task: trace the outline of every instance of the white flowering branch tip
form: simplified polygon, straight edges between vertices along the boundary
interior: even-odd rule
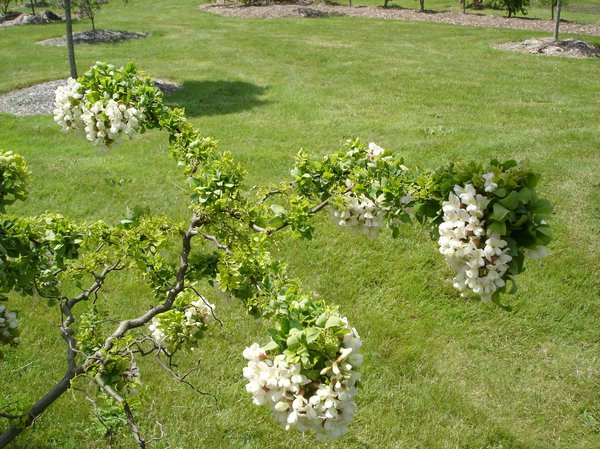
[[[140,122],[144,119],[144,115],[136,108],[132,106],[128,107],[120,100],[111,98],[103,98],[94,102],[89,100],[90,92],[84,90],[81,84],[70,78],[65,85],[56,89],[55,99],[54,119],[65,132],[74,129],[83,129],[87,140],[96,146],[110,146],[118,143],[120,139],[126,136],[130,138],[134,137],[140,129]]]
[[[512,258],[509,254],[509,249],[505,240],[495,232],[487,236],[486,224],[484,218],[490,199],[478,193],[471,183],[463,187],[456,185],[450,194],[448,200],[442,204],[443,220],[438,229],[440,236],[438,241],[440,253],[445,256],[448,263],[457,273],[453,280],[453,286],[463,294],[470,291],[481,297],[484,302],[490,301],[492,296],[497,290],[505,285],[504,277],[508,270]],[[493,179],[493,173],[489,173],[483,177],[487,182]]]
[[[353,399],[356,393],[356,384],[360,377],[356,370],[362,363],[362,356],[359,352],[362,343],[355,329],[349,328],[341,343],[338,357],[321,371],[321,377],[317,380],[311,379],[304,375],[300,364],[287,362],[284,354],[272,355],[255,343],[243,350],[243,355],[249,362],[242,372],[248,383],[245,389],[252,394],[254,405],[268,405],[271,410],[273,418],[286,430],[310,431],[315,433],[318,439],[329,439],[339,437],[347,433],[349,423],[353,420],[356,408]]]

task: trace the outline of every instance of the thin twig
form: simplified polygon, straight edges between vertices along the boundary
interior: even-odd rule
[[[165,369],[169,373],[179,382],[184,384],[190,387],[194,391],[199,394],[205,396],[209,396],[213,398],[217,403],[218,401],[214,394],[202,391],[196,388],[193,384],[186,380],[188,376],[195,372],[199,371],[200,363],[200,358],[197,362],[196,366],[188,371],[184,375],[180,375],[173,370],[171,363],[167,364],[161,359],[160,354],[157,354],[157,360],[161,367]]]

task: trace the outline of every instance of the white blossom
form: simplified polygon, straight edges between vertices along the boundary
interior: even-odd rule
[[[249,361],[242,374],[249,382],[245,389],[252,394],[254,405],[268,405],[271,410],[273,418],[286,430],[295,429],[302,432],[309,431],[315,432],[317,439],[329,439],[339,437],[347,433],[349,423],[353,420],[356,408],[353,399],[356,393],[356,384],[360,377],[356,370],[362,363],[362,356],[359,351],[363,343],[355,329],[347,326],[349,332],[344,337],[338,352],[339,357],[322,371],[322,375],[326,377],[327,382],[314,386],[313,382],[301,373],[301,365],[288,363],[283,354],[271,356],[256,343],[245,349],[242,355]]]
[[[385,151],[383,148],[372,142],[368,144],[367,160],[373,161],[380,157]]]
[[[177,337],[186,338],[193,335],[200,328],[206,325],[211,319],[215,306],[206,302],[202,297],[185,308],[183,315],[183,319],[177,323],[182,329]],[[163,345],[167,346],[172,341],[168,341],[172,338],[167,327],[169,322],[164,323],[163,314],[159,314],[152,319],[148,327],[154,340]]]
[[[382,227],[384,223],[384,214],[374,201],[370,199],[363,194],[357,196],[352,193],[346,193],[343,198],[344,210],[331,209],[331,213],[339,226],[354,227],[358,229],[363,233],[371,238],[375,238]]]
[[[65,131],[73,129],[83,129],[87,140],[97,146],[105,146],[117,143],[123,136],[132,137],[140,130],[140,123],[144,117],[136,107],[128,107],[120,101],[109,97],[106,93],[103,98],[92,103],[87,98],[88,91],[82,93],[82,85],[70,78],[65,86],[59,87],[56,91],[55,100],[54,119]]]
[[[470,183],[463,187],[456,185],[446,201],[442,204],[443,220],[438,229],[440,236],[438,240],[439,250],[445,257],[448,263],[457,273],[453,280],[453,285],[463,294],[469,290],[480,296],[484,302],[491,300],[491,296],[500,288],[505,285],[504,276],[508,270],[509,264],[512,259],[508,252],[507,242],[496,233],[486,236],[485,219],[485,210],[491,200],[479,194]]]

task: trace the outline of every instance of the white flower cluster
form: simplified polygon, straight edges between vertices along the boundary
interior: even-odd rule
[[[355,329],[351,329],[344,337],[337,359],[320,373],[328,378],[328,382],[317,385],[301,373],[301,365],[291,364],[285,360],[285,355],[270,356],[256,343],[244,350],[242,355],[249,361],[242,374],[249,382],[246,386],[246,390],[253,395],[253,402],[257,405],[269,404],[273,418],[281,424],[286,430],[295,429],[302,432],[313,431],[320,440],[340,437],[347,432],[349,423],[353,420],[356,407],[353,397],[356,393],[356,384],[360,377],[356,370],[362,363],[362,356],[359,351],[362,343]]]
[[[186,308],[184,313],[177,313],[173,314],[174,310],[160,314],[154,317],[149,325],[149,329],[154,340],[166,346],[178,341],[188,341],[193,340],[196,332],[206,325],[212,316],[215,306],[206,302],[204,298],[201,298],[196,301],[194,301]],[[172,333],[173,329],[177,329],[176,335]]]
[[[55,100],[54,119],[61,127],[63,131],[77,128],[82,122],[81,116],[82,112],[80,101],[82,99],[81,84],[72,78],[68,78],[66,86],[59,86],[55,92]]]
[[[362,194],[359,197],[352,193],[346,193],[343,198],[344,210],[331,209],[331,212],[337,224],[341,226],[351,227],[355,227],[363,233],[371,238],[375,238],[382,227],[383,227],[385,214],[374,201]]]
[[[5,305],[0,305],[0,344],[14,344],[18,342],[17,333],[16,329],[17,329],[19,323],[17,317],[16,312],[8,310]]]
[[[490,173],[483,174],[482,177],[484,180],[484,184],[485,182],[484,188],[485,192],[492,192],[497,189],[498,185],[494,182],[495,174],[492,172],[488,172]]]
[[[373,161],[377,159],[383,154],[385,150],[383,148],[372,142],[371,141],[368,145],[367,159],[370,161]]]
[[[85,95],[81,92],[82,86],[73,79],[69,79],[67,86],[58,88],[56,92],[54,118],[64,131],[72,129],[83,128],[85,132],[87,140],[98,146],[104,146],[114,144],[124,136],[133,137],[140,128],[140,122],[144,116],[134,107],[128,107],[124,104],[111,98],[105,98],[94,103],[86,102]]]
[[[508,269],[508,265],[512,258],[508,253],[509,249],[506,242],[496,233],[486,236],[484,213],[490,201],[487,197],[477,193],[475,189],[470,183],[463,187],[456,185],[453,193],[451,192],[447,201],[443,203],[443,222],[439,227],[439,250],[445,257],[450,266],[457,271],[453,286],[463,293],[470,290],[480,296],[483,301],[489,301],[497,289],[505,285],[503,277]]]

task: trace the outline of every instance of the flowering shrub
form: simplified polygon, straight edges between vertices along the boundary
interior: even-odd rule
[[[131,65],[119,71],[114,66],[98,62],[78,81],[68,78],[67,85],[56,90],[54,115],[55,121],[66,131],[83,128],[86,138],[95,146],[112,146],[125,136],[132,138],[137,132],[143,132],[148,118],[146,114],[156,113],[153,109],[160,100],[162,95],[147,78],[131,84],[130,75],[136,71]],[[99,79],[110,82],[98,83]]]
[[[138,358],[151,354],[176,379],[193,387],[173,362],[179,350],[196,346],[216,320],[213,305],[206,302],[200,292],[208,284],[239,299],[252,315],[266,319],[270,338],[264,345],[254,343],[242,352],[248,363],[243,373],[255,404],[269,406],[274,417],[286,430],[313,431],[320,440],[345,434],[357,408],[354,401],[362,360],[360,335],[336,309],[287,275],[285,264],[271,256],[270,247],[282,235],[310,238],[314,234],[311,218],[328,207],[340,225],[361,230],[371,238],[386,227],[398,238],[403,224],[416,221],[431,227],[441,252],[457,274],[453,282],[458,289],[498,303],[500,294],[514,292],[514,277],[523,270],[525,256],[542,256],[552,236],[547,221],[553,208],[547,200],[539,199],[535,190],[538,177],[528,166],[513,161],[448,165],[434,171],[409,169],[401,158],[373,143],[366,145],[357,140],[348,142],[345,149],[318,160],[299,152],[289,180],[268,188],[252,189],[244,185],[245,172],[229,152],[219,152],[217,141],[205,136],[188,122],[182,110],[170,109],[162,104],[162,94],[130,64],[122,69],[101,62],[57,92],[55,118],[64,130],[82,129],[92,144],[105,147],[151,128],[168,132],[170,155],[183,169],[192,216],[188,224],[174,223],[164,217],[133,212],[116,225],[100,222],[77,225],[54,213],[30,218],[2,215],[0,222],[0,300],[9,291],[31,296],[36,293],[61,310],[60,332],[67,345],[67,372],[51,392],[56,399],[76,382],[92,381],[108,401],[107,410],[118,406],[140,448],[154,441],[143,438],[135,418],[141,385]],[[152,289],[152,304],[139,315],[117,321],[101,310],[102,300],[97,294],[114,271],[128,269]],[[20,156],[0,152],[0,210],[13,201],[25,199],[27,170]],[[43,397],[0,436],[0,441],[10,441],[51,404]],[[16,343],[16,316],[2,305],[2,324],[0,344]],[[167,256],[177,236],[182,240],[177,261]],[[73,313],[83,303],[92,304],[85,313]],[[98,417],[101,409],[92,400]]]
[[[255,405],[269,405],[273,418],[287,430],[294,428],[299,431],[314,431],[318,439],[338,438],[348,432],[348,425],[353,419],[356,407],[353,399],[356,393],[356,384],[360,377],[359,373],[354,370],[362,364],[362,357],[359,351],[362,343],[355,329],[351,329],[341,340],[337,356],[329,365],[319,372],[319,377],[324,379],[320,382],[315,382],[303,374],[301,363],[289,364],[284,354],[275,355],[255,343],[244,350],[243,355],[248,361],[248,365],[243,371],[244,376],[249,382],[245,388],[253,395]]]
[[[535,188],[538,178],[526,164],[509,161],[503,163],[493,160],[487,167],[472,163],[465,165],[454,164],[436,173],[433,178],[437,184],[435,195],[443,195],[441,212],[436,219],[439,235],[439,249],[456,273],[453,284],[462,294],[473,292],[485,301],[499,301],[499,294],[516,291],[515,276],[523,271],[525,257],[537,258],[546,254],[546,245],[552,240],[552,232],[547,223],[553,208],[549,201],[538,198]],[[512,288],[507,289],[509,282]]]

